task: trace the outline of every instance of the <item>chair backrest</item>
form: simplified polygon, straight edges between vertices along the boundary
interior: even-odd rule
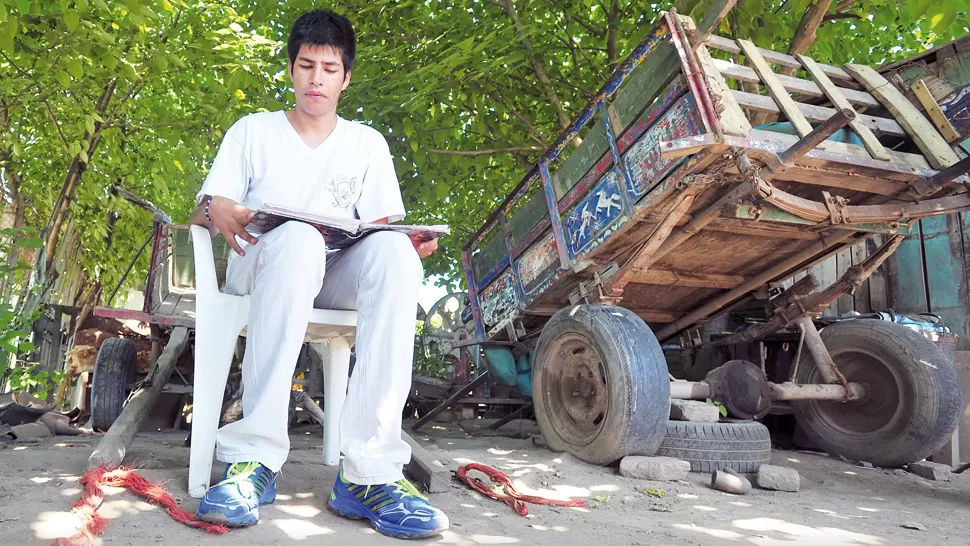
[[[173,287],[195,289],[195,266],[193,244],[188,225],[169,225],[164,227],[172,245],[171,252],[171,281]],[[218,235],[211,238],[211,243],[218,286],[220,290],[224,290],[229,255],[232,251],[224,237]]]
[[[189,227],[191,235],[194,263],[197,297],[221,292],[213,252],[213,243],[212,236],[206,228],[198,225],[193,225]]]

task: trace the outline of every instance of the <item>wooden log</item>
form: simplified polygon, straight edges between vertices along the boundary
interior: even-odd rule
[[[748,61],[768,90],[769,94],[793,126],[801,138],[812,132],[812,126],[801,112],[795,102],[773,72],[765,59],[754,44],[747,40],[739,39],[737,41]]]
[[[101,440],[88,460],[88,470],[103,467],[109,469],[114,469],[120,466],[141,425],[150,412],[173,371],[177,360],[186,346],[188,339],[188,329],[184,327],[176,327],[172,332],[166,347],[156,363],[157,369],[149,388],[139,390],[124,408],[121,414]]]
[[[944,138],[936,129],[899,90],[869,66],[861,65],[847,64],[844,68],[869,90],[894,116],[901,126],[910,136],[927,158],[933,169],[941,170],[956,163],[959,159]]]
[[[805,69],[837,109],[853,109],[844,92],[835,85],[821,69],[819,65],[813,59],[799,54],[798,59],[803,65]],[[850,127],[856,132],[873,158],[890,162],[890,157],[886,150],[868,127],[857,118],[849,123]]]
[[[411,447],[411,461],[404,466],[404,471],[412,480],[420,485],[430,493],[439,493],[448,491],[451,487],[452,477],[451,471],[429,453],[424,447],[419,444],[408,434],[402,430],[402,437]]]
[[[634,269],[631,273],[630,279],[631,283],[658,285],[671,285],[687,287],[710,288],[731,289],[743,283],[747,280],[743,276],[663,270],[650,270],[642,271]]]

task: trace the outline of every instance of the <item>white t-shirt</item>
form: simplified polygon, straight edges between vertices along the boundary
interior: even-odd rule
[[[334,129],[325,141],[316,148],[309,148],[292,126],[283,111],[250,114],[239,120],[227,131],[210,171],[196,200],[198,204],[204,195],[227,197],[255,211],[268,203],[339,217],[354,218],[369,222],[387,217],[391,223],[403,219],[405,211],[391,155],[383,135],[371,127],[338,117]]]

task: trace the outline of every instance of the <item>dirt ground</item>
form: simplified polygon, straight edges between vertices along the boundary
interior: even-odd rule
[[[592,466],[536,446],[532,436],[538,433],[534,423],[520,420],[503,427],[501,436],[488,435],[481,430],[487,422],[472,421],[462,424],[433,424],[414,437],[452,469],[467,461],[485,462],[513,476],[522,491],[548,496],[579,497],[588,501],[588,508],[530,507],[530,515],[522,518],[505,505],[480,496],[456,481],[449,492],[432,495],[432,501],[450,516],[453,529],[430,542],[452,545],[503,544],[551,544],[564,545],[810,544],[815,545],[970,544],[970,475],[955,476],[951,482],[931,482],[899,470],[865,468],[815,453],[775,450],[771,462],[800,470],[801,492],[786,493],[755,490],[744,496],[727,495],[708,488],[709,476],[694,473],[684,482],[648,482],[620,477],[615,469]],[[374,533],[365,523],[341,520],[326,510],[325,504],[337,469],[321,465],[321,428],[307,426],[292,433],[292,452],[281,476],[277,503],[262,508],[262,521],[255,527],[233,531],[229,536],[210,536],[175,523],[161,510],[120,489],[110,491],[101,510],[110,520],[97,544],[138,545],[144,544],[213,545],[246,544],[392,544],[396,541]],[[31,444],[0,443],[0,545],[49,544],[52,539],[72,535],[76,524],[69,508],[81,493],[77,482],[96,439],[58,437]],[[189,450],[183,446],[184,433],[168,432],[139,436],[128,460],[158,460],[163,468],[139,471],[149,479],[163,482],[183,507],[193,511],[199,502],[185,493]],[[646,488],[665,489],[662,499],[642,492]],[[911,523],[923,530],[902,528]]]

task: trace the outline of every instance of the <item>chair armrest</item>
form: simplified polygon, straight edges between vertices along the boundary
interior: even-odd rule
[[[211,234],[205,227],[197,225],[190,225],[190,231],[193,249],[196,287],[197,295],[219,293],[211,238]]]

